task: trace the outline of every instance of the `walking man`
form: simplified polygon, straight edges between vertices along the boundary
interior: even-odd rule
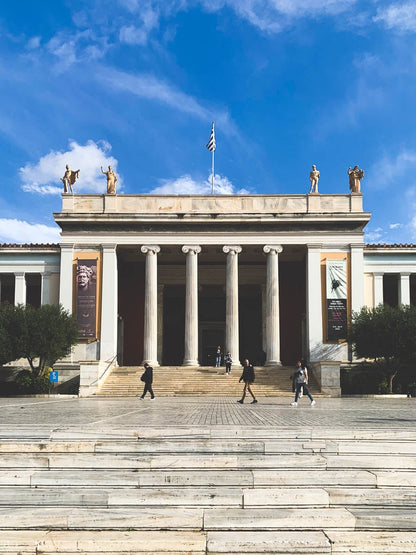
[[[315,402],[307,387],[308,381],[308,372],[305,363],[302,361],[297,361],[297,370],[295,374],[296,387],[295,398],[294,402],[291,403],[291,406],[297,406],[301,390],[303,389],[303,393],[308,396],[311,402],[311,406],[315,406]]]
[[[144,368],[145,370],[140,379],[144,382],[144,389],[142,394],[140,397],[141,400],[143,400],[147,392],[149,392],[152,400],[155,398],[152,387],[153,379],[153,369],[148,363],[144,363]]]
[[[254,404],[258,402],[255,397],[251,389],[251,385],[255,382],[255,376],[254,367],[250,363],[248,359],[246,358],[243,365],[243,372],[240,378],[239,382],[244,381],[244,387],[243,394],[241,399],[236,402],[243,404],[247,391],[248,390],[251,395],[253,399],[252,404]]]

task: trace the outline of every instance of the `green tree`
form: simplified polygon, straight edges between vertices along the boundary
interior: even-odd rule
[[[349,339],[353,346],[354,352],[358,358],[368,358],[373,359],[377,362],[384,361],[388,375],[389,392],[393,393],[393,382],[403,364],[408,361],[416,355],[416,307],[410,305],[394,307],[386,305],[380,305],[372,309],[364,307],[361,311],[353,313],[349,333]]]
[[[60,305],[44,305],[36,309],[30,306],[21,306],[13,307],[4,304],[0,308],[0,336],[4,339],[0,340],[0,355],[2,359],[2,363],[9,362],[18,358],[27,358],[32,374],[36,378],[44,374],[45,366],[52,366],[59,359],[69,354],[73,345],[78,341],[78,330],[75,318]]]
[[[7,303],[4,304],[0,305],[0,365],[10,362],[18,358],[21,358],[22,346],[21,342],[24,328],[23,306],[15,307]]]

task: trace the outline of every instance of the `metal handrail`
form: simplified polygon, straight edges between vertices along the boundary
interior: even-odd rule
[[[110,361],[104,370],[98,378],[92,382],[91,382],[90,386],[93,385],[101,380],[101,379],[106,373],[114,361],[117,357],[117,353]]]

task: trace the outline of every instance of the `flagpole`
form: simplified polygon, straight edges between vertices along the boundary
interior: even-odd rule
[[[212,154],[212,171],[211,194],[214,194],[214,153],[215,151],[213,149]]]
[[[210,138],[206,146],[207,149],[211,151],[212,155],[212,163],[211,184],[211,195],[215,194],[214,193],[214,187],[215,165],[215,160],[214,153],[216,148],[215,137],[215,122],[212,122],[212,127],[211,131]]]

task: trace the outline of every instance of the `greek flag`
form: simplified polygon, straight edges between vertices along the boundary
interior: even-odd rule
[[[214,152],[216,150],[215,133],[215,122],[212,123],[212,128],[209,140],[206,146],[206,147],[210,152]]]

